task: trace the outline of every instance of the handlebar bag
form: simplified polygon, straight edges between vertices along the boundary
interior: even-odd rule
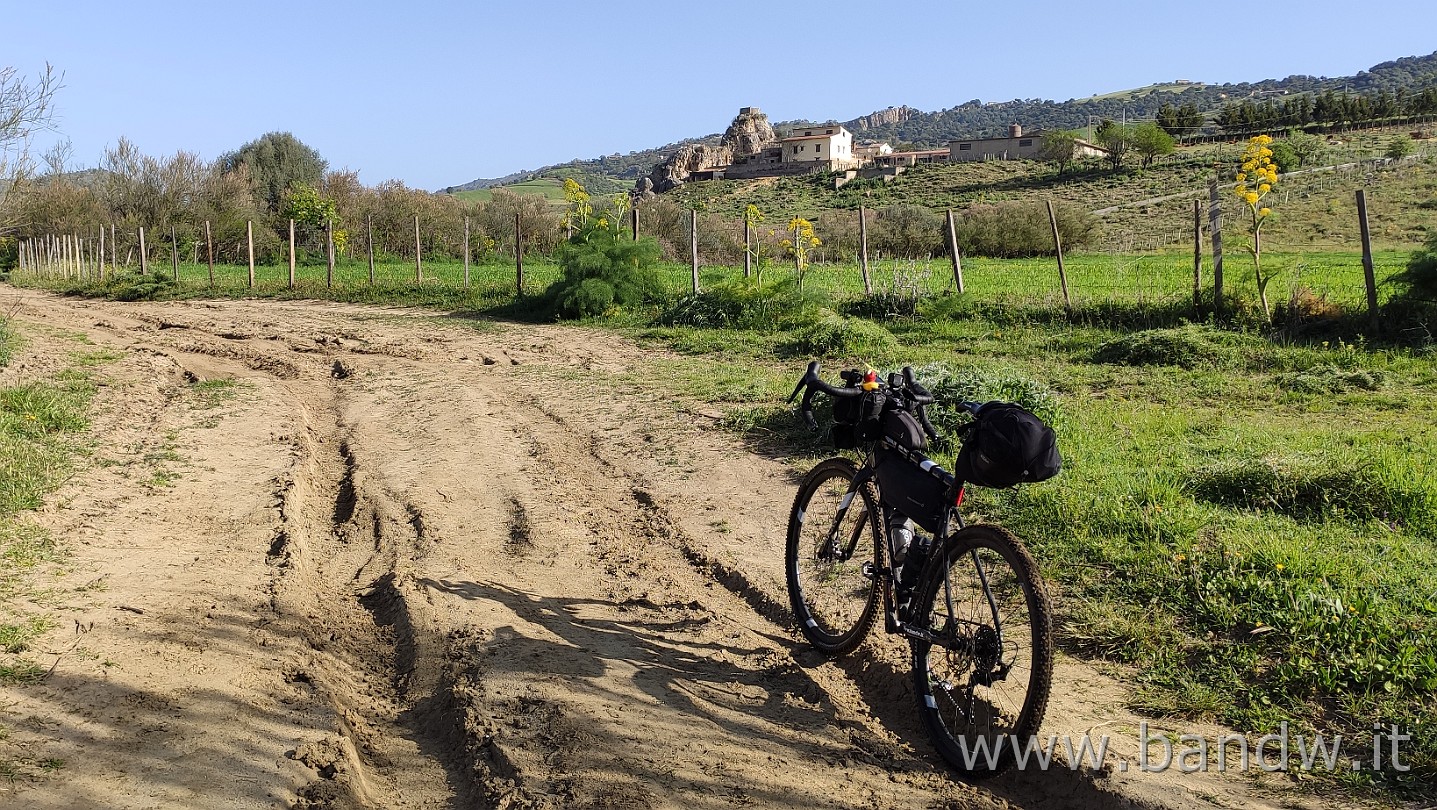
[[[1005,488],[1022,483],[1042,481],[1054,477],[1061,469],[1062,460],[1058,450],[1054,431],[1034,414],[1013,403],[992,402],[982,407],[967,433],[955,462],[955,475],[963,481],[986,487]]]
[[[833,443],[840,449],[856,447],[859,442],[876,440],[883,433],[882,419],[888,398],[882,391],[866,391],[860,396],[835,399],[833,406],[835,424],[832,433]]]

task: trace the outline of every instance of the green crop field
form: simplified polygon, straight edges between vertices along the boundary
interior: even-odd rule
[[[504,186],[504,190],[523,195],[542,197],[552,203],[563,204],[563,181],[549,178],[542,178]],[[484,188],[453,193],[454,197],[467,202],[489,202],[492,198],[493,188]]]

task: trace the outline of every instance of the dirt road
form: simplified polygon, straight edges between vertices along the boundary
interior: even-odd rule
[[[847,660],[828,663],[795,641],[787,625],[780,544],[796,467],[745,451],[687,404],[608,382],[652,355],[606,333],[575,328],[502,325],[400,310],[268,301],[148,304],[85,302],[5,289],[29,342],[0,379],[10,383],[90,356],[98,389],[91,457],[36,518],[73,550],[36,609],[62,622],[38,647],[48,678],[0,696],[1,745],[63,766],[0,786],[0,805],[45,808],[455,807],[556,808],[1199,806],[1198,793],[1235,806],[1250,805],[1252,784],[1182,786],[1153,780],[1137,787],[1110,774],[1017,774],[979,788],[956,781],[931,752],[913,713],[902,646],[881,638]],[[1045,731],[1085,730],[1123,715],[1121,685],[1068,661]]]

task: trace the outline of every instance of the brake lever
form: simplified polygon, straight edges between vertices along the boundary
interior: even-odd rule
[[[800,412],[805,422],[810,429],[815,431],[819,430],[817,422],[813,414],[812,400],[816,390],[810,386],[804,396],[800,408]]]

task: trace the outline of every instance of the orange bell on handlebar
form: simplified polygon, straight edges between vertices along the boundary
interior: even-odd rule
[[[877,371],[871,369],[865,374],[861,386],[864,391],[872,391],[879,388],[878,377]]]

